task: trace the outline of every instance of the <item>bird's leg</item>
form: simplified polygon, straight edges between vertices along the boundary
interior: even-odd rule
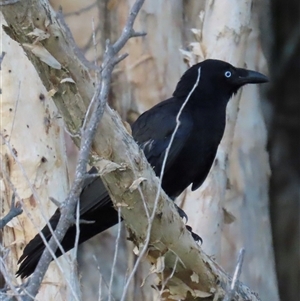
[[[171,200],[172,200],[179,215],[183,220],[185,219],[184,223],[186,224],[188,221],[188,217],[186,213],[177,205],[176,205],[175,201],[176,197],[173,197],[169,196]]]
[[[194,240],[199,243],[202,244],[203,241],[201,237],[192,231],[192,227],[188,225],[186,225],[186,229],[190,232]],[[179,215],[181,218],[186,220],[185,223],[185,225],[188,221],[188,217],[186,213],[185,213],[183,209],[182,209],[177,205],[174,203],[175,206]],[[171,199],[174,201],[174,198]]]
[[[197,234],[192,231],[192,227],[188,225],[186,225],[186,229],[190,232],[194,240],[198,243],[202,244],[203,242],[202,238]]]
[[[186,213],[185,213],[183,209],[182,209],[177,205],[174,203],[174,204],[179,215],[183,220],[185,219],[184,223],[187,223],[188,221],[188,217]]]

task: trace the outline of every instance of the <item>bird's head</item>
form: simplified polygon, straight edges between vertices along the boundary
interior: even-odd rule
[[[173,95],[173,96],[182,98],[187,96],[193,88],[198,79],[197,86],[194,91],[193,96],[201,95],[201,98],[209,100],[217,95],[220,95],[228,101],[230,97],[238,91],[238,89],[247,84],[258,84],[268,82],[268,78],[264,75],[258,72],[241,68],[237,68],[226,62],[219,60],[208,59],[189,68],[183,75],[178,83]]]

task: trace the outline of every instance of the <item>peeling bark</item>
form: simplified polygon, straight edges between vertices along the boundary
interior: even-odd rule
[[[39,229],[52,214],[56,208],[49,200],[50,196],[61,201],[67,193],[68,187],[68,181],[62,120],[58,118],[57,109],[40,79],[36,71],[20,46],[5,34],[1,27],[1,40],[2,48],[5,54],[1,67],[1,130],[1,178],[2,214],[9,211],[13,189],[16,189],[16,201],[22,204],[23,214],[12,220],[3,230],[2,245],[10,251],[5,261],[9,275],[15,284],[20,284],[20,280],[15,278],[14,273],[17,269],[16,264],[24,247],[36,234]],[[55,265],[51,265],[37,298],[48,295],[47,300],[66,300],[68,293],[65,279],[68,275],[68,269],[62,258],[61,262],[64,267],[64,274],[61,274]],[[3,136],[13,150],[13,155],[3,142]],[[1,25],[6,26],[4,19],[1,13]]]

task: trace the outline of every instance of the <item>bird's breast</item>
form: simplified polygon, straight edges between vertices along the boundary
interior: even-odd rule
[[[194,187],[199,187],[203,182],[207,176],[210,170],[217,152],[217,150],[223,135],[225,127],[225,116],[218,115],[217,119],[215,115],[207,114],[201,114],[202,112],[195,116],[192,117],[194,121],[192,129],[186,142],[165,178],[165,187],[172,187],[171,190],[174,190],[174,186],[178,187],[178,191],[182,191],[192,183]]]

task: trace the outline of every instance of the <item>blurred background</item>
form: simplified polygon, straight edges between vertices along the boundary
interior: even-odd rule
[[[119,113],[123,120],[132,123],[140,114],[160,101],[170,97],[179,78],[189,65],[207,58],[219,58],[239,66],[261,71],[270,77],[270,83],[260,88],[245,88],[242,95],[238,95],[228,109],[228,127],[218,155],[218,161],[202,188],[194,194],[188,191],[180,198],[179,203],[190,216],[190,224],[204,240],[203,247],[208,254],[214,257],[229,274],[233,273],[238,252],[242,246],[247,250],[241,278],[251,289],[259,293],[262,300],[279,300],[278,291],[282,300],[299,300],[300,274],[299,206],[300,198],[300,8],[298,0],[281,1],[277,0],[230,1],[190,0],[146,0],[135,25],[135,30],[147,32],[147,36],[130,40],[123,50],[130,54],[114,71],[109,100],[110,105]],[[132,0],[51,0],[51,4],[57,11],[62,5],[63,13],[78,46],[89,60],[101,61],[106,39],[115,41],[124,26]],[[78,256],[82,285],[83,300],[94,300],[101,286],[103,297],[105,301],[112,264],[117,231],[116,227],[92,239],[80,247]],[[126,240],[126,230],[122,226],[122,240],[119,252],[114,280],[113,300],[119,300],[126,276],[133,266],[135,259],[131,243]],[[133,280],[128,295],[128,300],[153,300],[152,277],[148,277],[149,269],[147,262],[143,262]],[[71,178],[75,167],[77,151],[70,138],[66,137]],[[93,45],[93,25],[95,29],[97,45]]]

